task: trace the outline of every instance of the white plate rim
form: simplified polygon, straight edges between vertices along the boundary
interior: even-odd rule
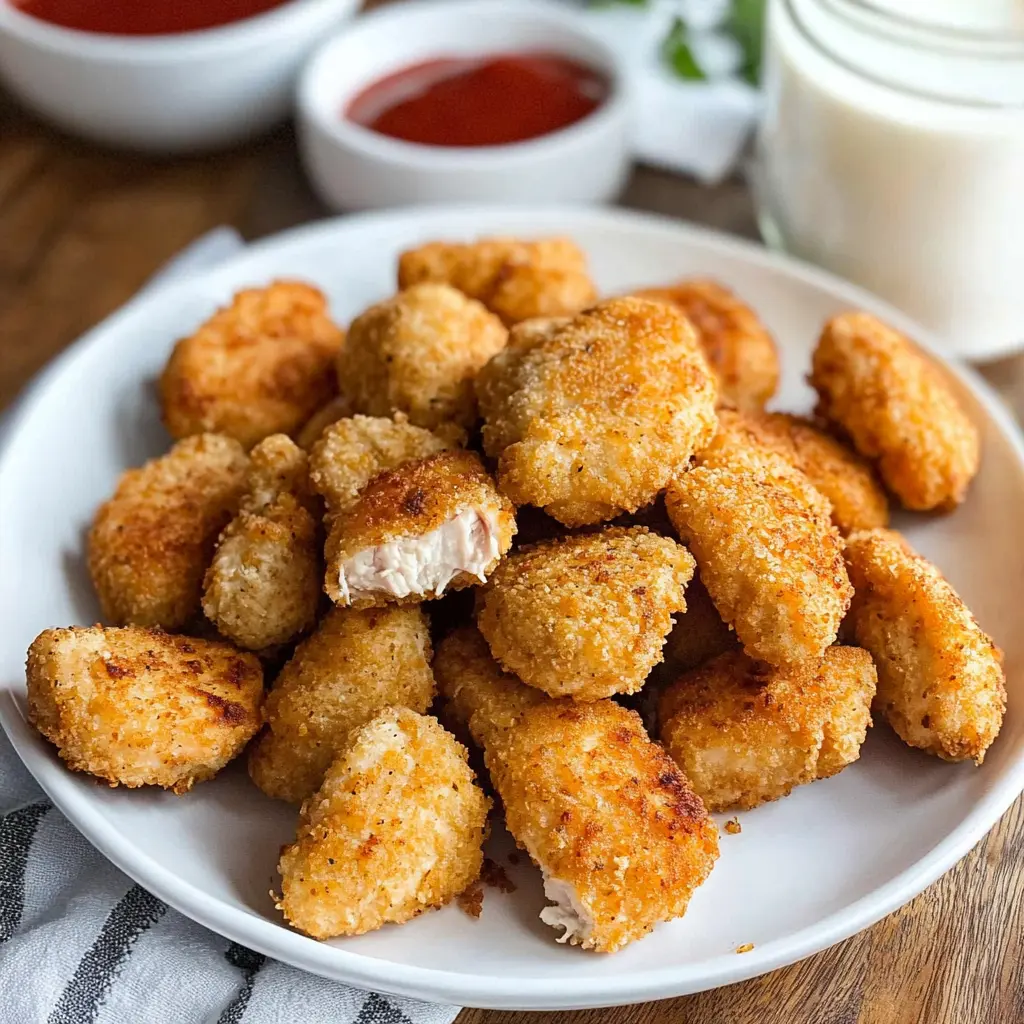
[[[361,988],[430,1001],[477,1007],[527,1010],[581,1009],[665,999],[743,981],[796,962],[852,936],[901,907],[956,864],[986,835],[1024,789],[1024,749],[996,785],[975,805],[956,828],[924,856],[871,893],[804,928],[761,945],[742,955],[722,954],[696,964],[634,972],[626,978],[586,979],[578,989],[568,988],[563,978],[525,980],[497,975],[471,975],[395,963],[316,942],[253,913],[211,902],[202,891],[173,875],[118,835],[74,790],[69,773],[39,751],[38,741],[12,691],[4,682],[0,697],[0,722],[23,763],[55,805],[98,850],[128,876],[181,913],[229,939],[299,968]],[[214,273],[279,246],[311,242],[344,229],[378,222],[384,229],[404,220],[431,223],[447,214],[508,221],[518,214],[525,224],[546,218],[564,218],[568,235],[582,221],[594,228],[640,228],[668,233],[686,242],[783,273],[836,294],[852,306],[871,309],[911,335],[976,397],[1024,467],[1024,436],[998,394],[971,368],[945,359],[930,333],[874,295],[835,276],[752,242],[667,217],[619,209],[566,206],[500,207],[474,204],[420,207],[331,218],[268,236],[206,273]],[[7,474],[7,454],[18,434],[21,421],[41,402],[49,383],[62,374],[83,350],[153,298],[140,294],[67,348],[34,378],[22,393],[0,448],[0,490]],[[166,286],[166,291],[187,295],[194,287],[194,274]]]

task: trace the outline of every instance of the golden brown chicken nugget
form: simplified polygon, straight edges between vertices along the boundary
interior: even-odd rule
[[[510,547],[516,528],[513,508],[507,499],[499,492],[476,453],[463,450],[444,451],[375,476],[352,505],[331,520],[326,548],[327,568],[325,591],[337,605],[361,607],[438,598],[446,592],[483,583]]]
[[[454,446],[447,438],[413,425],[400,412],[393,419],[361,416],[340,419],[325,429],[310,454],[310,477],[314,489],[323,496],[331,513],[338,513],[349,507],[371,480],[383,471],[396,469],[404,463],[417,460]]]
[[[776,455],[749,450],[681,474],[669,487],[665,499],[670,518],[696,558],[702,580],[724,621],[734,628],[748,655],[781,667],[820,659],[834,641],[853,594],[842,558],[842,540],[830,519],[831,506],[802,474]]]
[[[934,565],[914,552],[897,532],[874,530],[852,535],[847,541],[846,558],[855,593],[849,619],[856,641],[872,654],[878,669],[878,690],[875,707],[905,742],[949,761],[972,760],[981,765],[987,750],[999,733],[1007,701],[1001,651],[980,627],[967,607]]]
[[[221,536],[204,580],[203,610],[221,634],[244,648],[259,651],[290,641],[314,625],[321,591],[322,577],[318,524],[319,518],[310,489],[307,454],[283,433],[264,439],[251,452],[246,492],[239,512]]]
[[[725,623],[715,606],[696,570],[686,590],[686,609],[676,617],[676,622],[666,640],[664,648],[665,672],[677,674],[697,667],[722,653],[739,648],[739,642],[734,631]]]
[[[278,281],[266,287],[238,292],[230,306],[221,309],[192,335],[178,342],[158,383],[164,423],[176,439],[205,432],[217,432],[235,438],[248,449],[272,433],[294,433],[337,392],[333,364],[344,334],[329,318],[326,297],[315,287],[298,282]]]
[[[45,630],[29,647],[27,663],[28,720],[52,743],[72,770],[90,773],[116,786],[158,785],[180,794],[212,777],[240,752],[259,727],[264,680],[258,659],[225,643],[169,635],[159,630],[94,626]]]
[[[586,256],[570,239],[556,237],[530,241],[507,238],[489,238],[468,244],[434,242],[404,253],[400,256],[398,279],[401,290],[425,282],[444,282],[482,303],[509,325],[533,318],[572,315],[596,301],[597,292],[587,270]]]
[[[327,428],[341,419],[352,416],[352,401],[345,395],[338,395],[315,412],[296,435],[296,443],[307,452],[311,450]]]
[[[501,320],[480,303],[446,284],[424,283],[407,289],[363,312],[351,325],[347,341],[337,356],[338,379],[355,412],[384,417],[400,412],[407,414],[411,423],[430,429],[451,421],[468,430],[476,421],[478,412],[473,380],[481,367],[507,344],[508,332]]]
[[[514,330],[508,347],[491,360],[478,377],[477,389],[484,421],[483,440],[488,454],[499,459],[498,485],[517,504],[536,504],[568,527],[598,523],[649,504],[696,451],[708,445],[716,430],[715,385],[688,321],[668,305],[636,299],[618,299],[599,304],[559,328],[527,344],[520,343]]]
[[[748,809],[789,794],[795,786],[834,775],[857,758],[871,722],[870,709],[876,686],[876,671],[870,655],[857,647],[830,647],[821,663],[778,669],[754,661],[738,650],[723,654],[669,684],[660,696],[658,715],[660,740],[710,810]]]
[[[292,926],[318,939],[366,933],[388,923],[400,923],[452,901],[478,877],[483,862],[482,845],[487,833],[488,800],[477,785],[467,762],[467,751],[433,719],[403,708],[388,708],[352,734],[344,750],[331,765],[320,789],[303,805],[296,841],[283,850],[279,864],[283,890],[276,904]]]
[[[122,474],[114,495],[98,509],[88,537],[88,569],[105,618],[114,623],[179,629],[200,612],[203,576],[212,558],[219,533],[233,517],[243,492],[248,459],[238,442],[224,436],[207,434],[188,438],[176,444],[168,454]]]
[[[684,313],[696,329],[705,358],[718,379],[719,403],[758,413],[775,393],[780,375],[778,352],[773,339],[754,311],[718,282],[704,279],[690,279],[668,287],[648,288],[633,292],[634,296],[669,303]]]
[[[979,465],[980,447],[979,434],[940,372],[908,338],[868,313],[850,312],[833,318],[825,327],[814,354],[810,381],[819,394],[817,413],[844,432],[861,454],[876,461],[882,480],[906,508],[914,510],[948,510],[962,502]]]
[[[498,662],[524,682],[554,696],[570,696],[584,701],[640,690],[654,666],[662,660],[662,649],[675,615],[686,608],[685,591],[694,569],[693,557],[676,541],[636,527],[628,529],[611,528],[595,533],[542,542],[520,550],[503,560],[477,598],[477,623]]]
[[[334,609],[326,615],[315,632],[300,644],[275,681],[262,713],[266,727],[250,751],[249,772],[256,785],[269,796],[298,804],[318,788],[331,761],[342,751],[346,735],[388,706],[400,706],[424,713],[434,697],[434,679],[430,668],[431,646],[428,622],[420,607],[392,607],[364,610]]]
[[[802,417],[780,413],[746,415],[729,410],[719,412],[719,431],[710,446],[698,455],[698,463],[709,463],[735,445],[752,445],[762,451],[774,452],[803,473],[831,504],[833,521],[843,535],[858,530],[886,526],[889,517],[887,496],[877,480],[869,463],[856,453]]]

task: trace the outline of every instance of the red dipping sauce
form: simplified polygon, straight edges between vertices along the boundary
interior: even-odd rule
[[[174,34],[207,29],[246,19],[281,6],[290,0],[14,0],[14,6],[27,15],[63,27],[93,33],[145,36]]]
[[[414,65],[373,83],[350,102],[344,115],[350,120],[383,135],[408,142],[447,147],[483,147],[503,145],[537,138],[567,127],[588,116],[604,102],[609,92],[609,81],[600,71],[555,53],[512,53],[470,58],[441,58]]]

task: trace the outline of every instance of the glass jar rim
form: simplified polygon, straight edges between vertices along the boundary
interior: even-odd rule
[[[874,18],[882,25],[887,24],[904,28],[932,38],[935,42],[942,41],[959,48],[965,45],[992,43],[1002,48],[1015,45],[1024,48],[1024,27],[1016,31],[977,29],[929,20],[892,9],[878,0],[833,0],[833,5],[858,10]]]

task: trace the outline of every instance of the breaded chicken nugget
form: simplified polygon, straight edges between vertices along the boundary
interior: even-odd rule
[[[271,433],[295,433],[337,390],[332,366],[344,334],[328,316],[326,299],[318,289],[303,283],[279,281],[266,287],[238,292],[231,305],[220,310],[193,335],[178,342],[160,379],[159,387],[164,423],[173,437],[180,438],[204,432],[219,432],[239,440],[247,449]]]
[[[716,428],[714,381],[687,320],[667,305],[636,299],[619,299],[601,303],[561,327],[521,344],[514,329],[509,346],[479,373],[477,388],[484,420],[483,439],[487,454],[499,458],[499,486],[516,504],[535,504],[567,526],[590,525],[648,505],[694,453],[709,444]]]
[[[423,428],[411,425],[404,414],[398,413],[393,419],[358,416],[340,419],[325,429],[310,454],[310,477],[314,489],[323,496],[331,513],[338,513],[349,507],[372,479],[385,470],[392,470],[407,462],[420,459],[454,446],[448,440]]]
[[[752,660],[740,651],[729,652],[678,678],[661,694],[658,712],[660,740],[710,810],[749,809],[789,794],[796,786],[836,774],[857,759],[871,721],[870,709],[876,686],[876,671],[870,655],[857,647],[831,647],[822,662],[780,670]]]
[[[690,279],[672,286],[644,289],[634,292],[633,296],[669,303],[684,313],[696,329],[705,358],[717,379],[720,404],[754,412],[760,412],[776,391],[780,373],[778,354],[773,339],[754,311],[723,286],[711,280]]]
[[[507,344],[508,332],[502,321],[480,303],[446,284],[424,283],[407,289],[365,311],[351,325],[346,345],[339,352],[337,362],[338,379],[355,412],[376,416],[406,413],[412,423],[429,429],[451,421],[468,430],[477,420],[477,405],[473,382],[479,369]]]
[[[725,622],[733,627],[749,656],[782,667],[821,658],[834,641],[853,594],[843,561],[841,538],[830,520],[830,505],[805,477],[777,455],[752,450],[735,452],[732,457],[690,470],[671,483],[666,494],[667,510],[682,539],[689,545],[711,598]]]
[[[181,794],[197,783],[211,778],[242,750],[259,727],[264,678],[258,659],[223,643],[169,635],[158,630],[93,626],[45,630],[29,647],[27,663],[28,720],[51,742],[71,769],[96,775],[115,786],[157,785]]]
[[[204,573],[212,558],[218,535],[235,514],[244,488],[247,458],[239,443],[223,435],[194,436],[176,444],[168,454],[123,474],[113,495],[97,512],[88,537],[88,568],[105,618],[115,623],[178,629],[199,613]]]
[[[477,597],[477,623],[497,661],[521,680],[552,695],[591,700],[640,690],[654,666],[662,660],[662,648],[673,623],[673,615],[686,609],[685,590],[694,570],[694,559],[679,543],[638,526],[628,529],[616,528],[539,543],[520,550],[503,560]]]
[[[306,451],[310,451],[326,429],[339,420],[352,415],[352,401],[347,395],[338,395],[315,412],[296,435],[296,443]]]
[[[735,445],[750,446],[777,454],[806,475],[815,488],[827,498],[832,508],[832,520],[843,535],[858,530],[885,526],[888,521],[888,501],[869,464],[857,454],[804,418],[782,413],[747,415],[723,409],[719,415],[719,431],[710,446],[698,455],[698,464],[712,462]]]
[[[504,673],[488,654],[486,644],[474,629],[456,631],[440,645],[435,663],[439,686],[457,720],[467,724],[476,742],[484,745],[487,768],[505,807],[508,830],[544,873],[546,897],[554,903],[541,912],[542,921],[564,931],[559,941],[578,943],[587,948],[609,953],[648,933],[657,922],[683,916],[693,891],[706,879],[718,855],[717,828],[673,761],[647,737],[638,715],[608,700],[580,703],[567,699],[553,700]]]
[[[810,381],[819,394],[817,413],[843,431],[862,455],[876,460],[881,479],[906,508],[914,510],[948,510],[962,502],[979,465],[980,443],[977,429],[964,412],[939,370],[903,335],[867,313],[852,312],[835,317],[825,327],[814,354]]]
[[[950,761],[973,760],[980,765],[1001,727],[1006,701],[1002,652],[980,628],[970,611],[936,567],[913,551],[903,538],[893,531],[877,530],[854,534],[847,540],[846,557],[855,595],[849,618],[857,642],[871,653],[879,670],[876,706],[904,742]]]
[[[686,609],[676,617],[676,623],[666,639],[664,649],[665,671],[677,674],[697,667],[722,653],[739,648],[739,642],[734,631],[724,622],[714,605],[699,575],[696,571],[686,590]]]
[[[496,488],[478,456],[471,451],[443,451],[377,475],[349,508],[332,518],[326,547],[327,567],[325,591],[337,605],[361,607],[438,598],[448,591],[483,583],[510,547],[516,530],[513,506]]]
[[[533,318],[572,315],[596,301],[597,293],[587,271],[586,255],[571,240],[558,237],[529,241],[506,238],[488,238],[469,244],[434,242],[404,253],[400,256],[398,279],[401,290],[425,282],[444,282],[482,303],[509,325]]]
[[[467,762],[467,751],[433,719],[402,708],[389,708],[358,729],[328,771],[321,787],[303,806],[296,841],[282,851],[279,867],[283,889],[276,905],[295,928],[318,939],[366,933],[388,923],[400,923],[451,901],[479,877],[490,802],[477,785]]]
[[[204,581],[203,610],[222,635],[247,649],[259,651],[290,641],[314,625],[321,591],[322,569],[318,539],[318,519],[309,486],[308,459],[305,452],[283,433],[265,439],[252,450],[247,478],[247,494],[243,497],[241,510],[222,534]]]
[[[388,706],[400,706],[424,713],[434,697],[429,627],[425,616],[419,607],[393,607],[365,610],[333,609],[310,637],[301,643],[276,679],[262,713],[266,727],[250,751],[249,772],[256,785],[269,796],[298,804],[319,787],[329,764],[343,748],[347,734]]]

